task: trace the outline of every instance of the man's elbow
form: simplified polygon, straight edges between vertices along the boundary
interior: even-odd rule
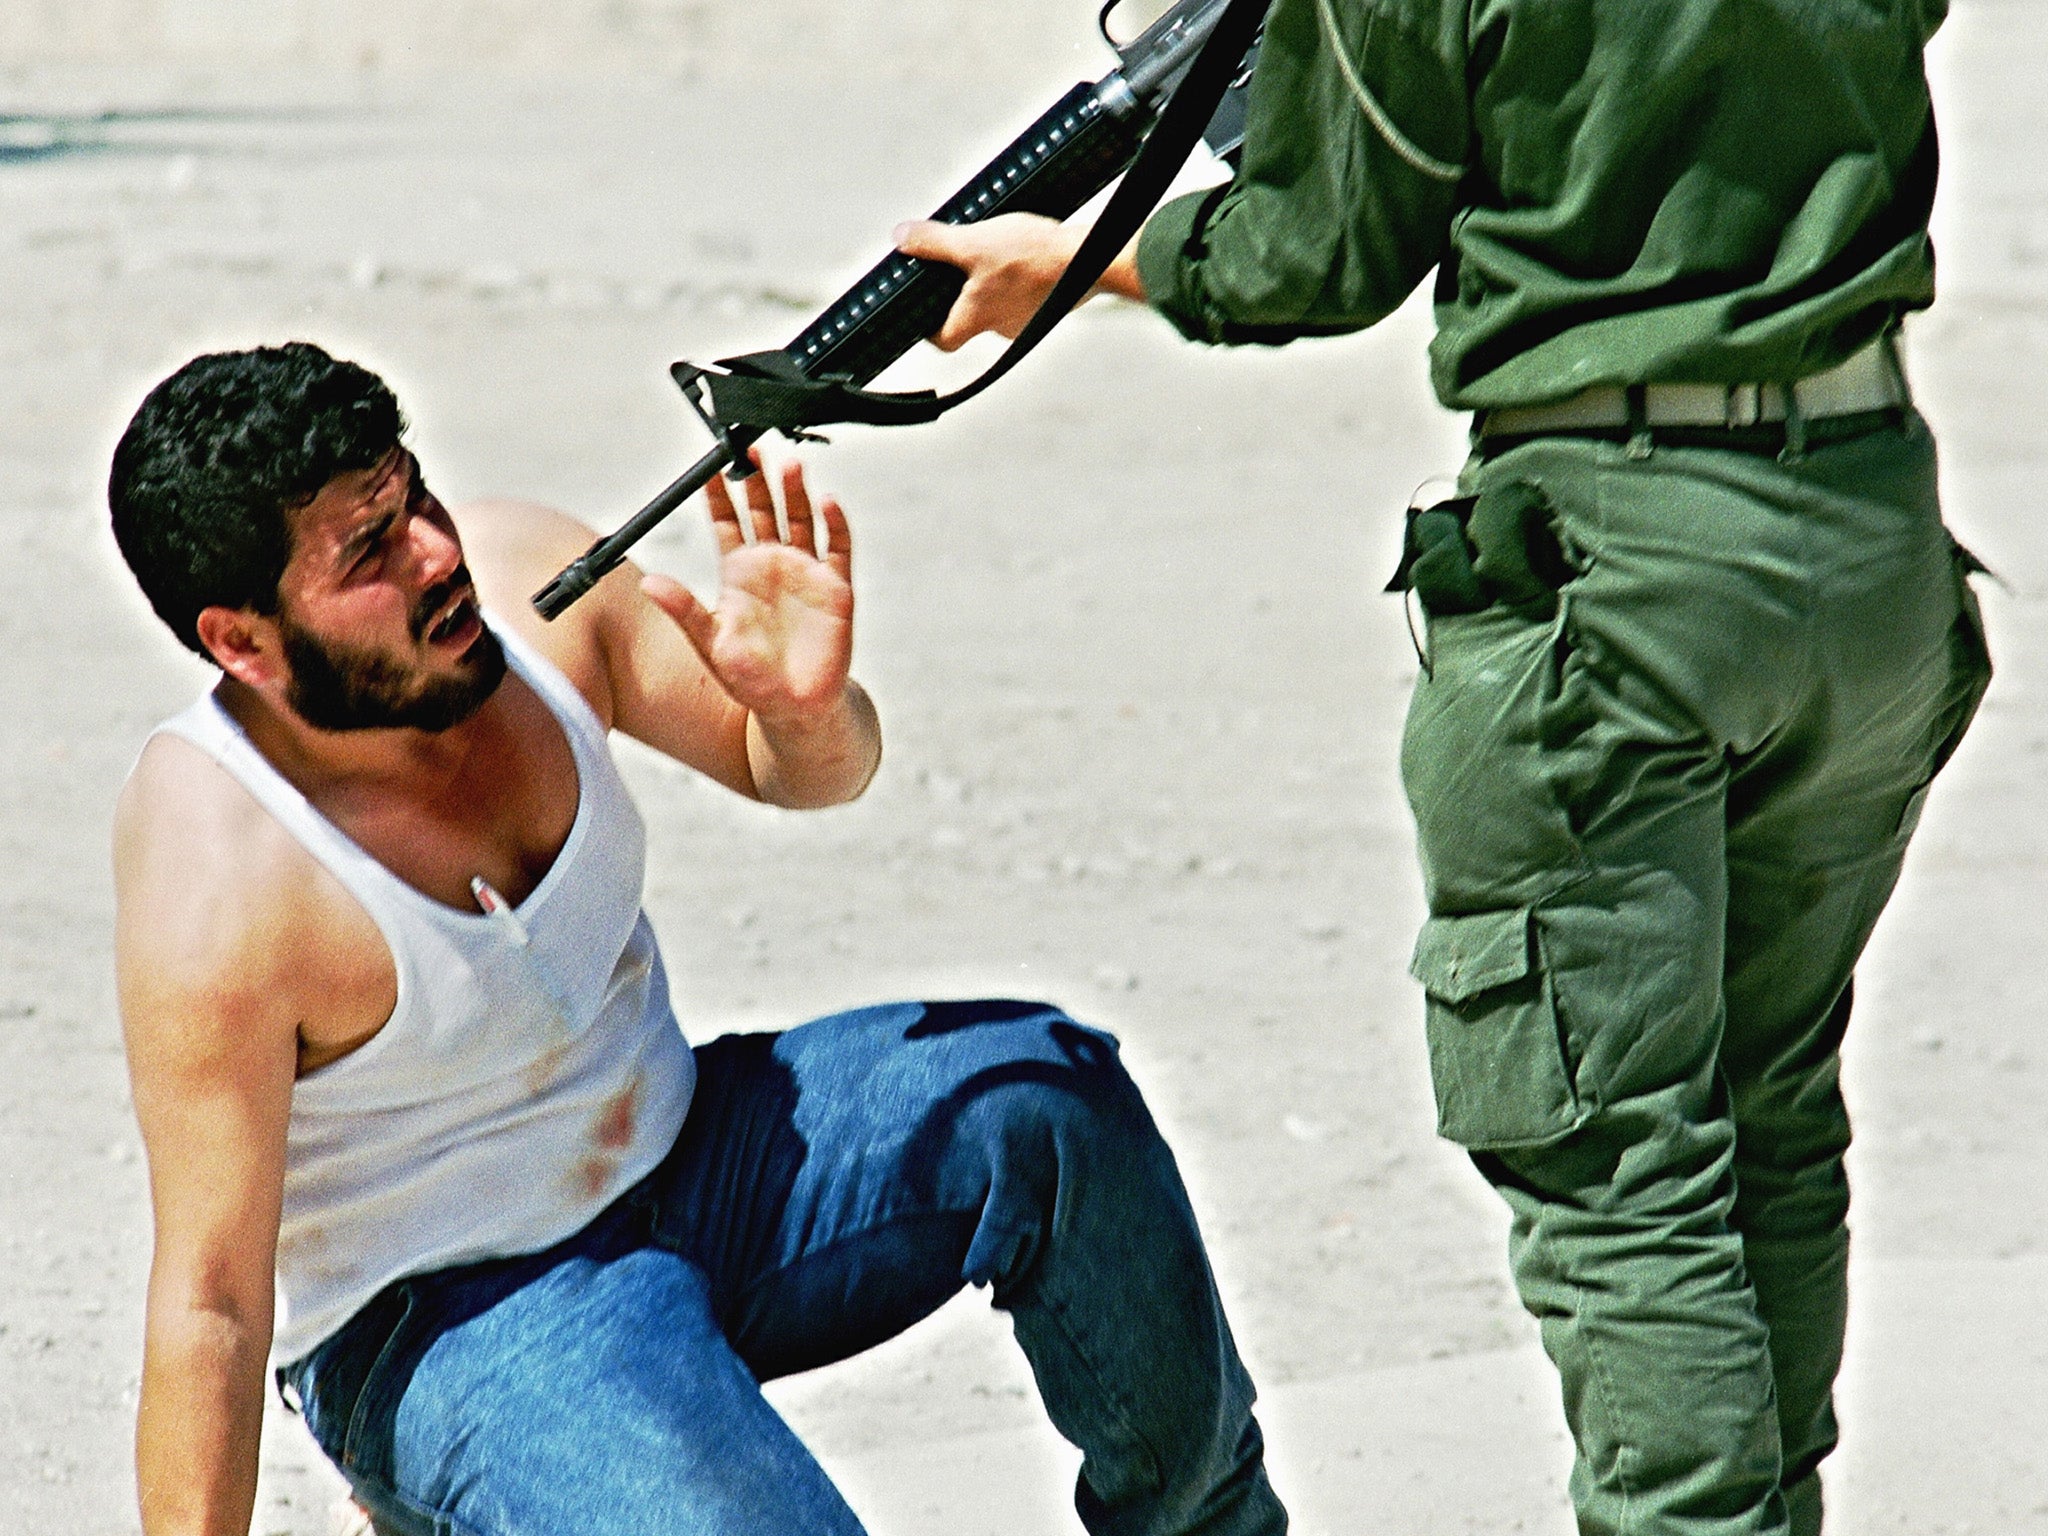
[[[213,1254],[187,1253],[181,1257],[161,1243],[151,1265],[146,1298],[146,1325],[150,1339],[177,1340],[184,1347],[207,1353],[236,1353],[257,1345],[267,1353],[274,1320],[275,1296],[273,1259],[266,1253],[261,1264],[250,1263],[244,1254],[223,1252]]]
[[[152,1284],[146,1316],[147,1349],[153,1355],[178,1358],[189,1362],[231,1364],[258,1353],[268,1356],[273,1320],[273,1298],[267,1289],[259,1299],[187,1284]]]

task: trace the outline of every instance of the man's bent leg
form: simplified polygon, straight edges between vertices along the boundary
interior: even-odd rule
[[[772,1408],[713,1320],[703,1273],[674,1253],[615,1240],[622,1224],[603,1217],[592,1232],[538,1259],[471,1266],[399,1283],[291,1373],[316,1436],[347,1477],[384,1536],[733,1536],[860,1536],[861,1527],[820,1468]]]
[[[717,1313],[741,1355],[763,1379],[847,1356],[909,1325],[966,1283],[987,1284],[1010,1315],[1055,1425],[1085,1453],[1076,1506],[1097,1536],[1280,1533],[1286,1520],[1266,1480],[1251,1385],[1238,1360],[1176,1166],[1108,1038],[1039,1003],[962,1002],[888,1005],[825,1018],[778,1036],[733,1036],[699,1049],[699,1094],[671,1165],[651,1180],[662,1238],[699,1258],[713,1278]]]

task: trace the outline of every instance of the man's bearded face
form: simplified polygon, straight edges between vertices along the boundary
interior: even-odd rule
[[[286,606],[280,608],[277,621],[290,672],[286,695],[290,707],[311,726],[330,731],[401,728],[438,732],[466,721],[488,700],[506,674],[506,658],[497,636],[486,625],[451,671],[436,672],[412,659],[324,637],[297,623]],[[465,567],[421,596],[408,620],[415,647],[425,642],[430,625],[440,629],[459,622],[474,598],[445,613],[453,595],[470,584]]]

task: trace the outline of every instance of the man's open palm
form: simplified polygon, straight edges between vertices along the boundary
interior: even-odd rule
[[[676,622],[731,697],[767,723],[811,714],[837,704],[848,679],[852,639],[853,596],[850,578],[850,534],[842,509],[827,497],[814,513],[800,464],[792,461],[781,468],[784,534],[765,471],[746,480],[746,526],[722,477],[706,485],[709,515],[720,552],[720,591],[715,610],[707,610],[687,588],[665,576],[646,577],[643,588]],[[819,548],[818,523],[823,523],[824,551]]]

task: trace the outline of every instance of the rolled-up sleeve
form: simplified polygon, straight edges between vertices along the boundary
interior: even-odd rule
[[[1239,173],[1228,184],[1174,200],[1153,214],[1141,236],[1136,259],[1149,302],[1189,338],[1214,343],[1269,343],[1365,328],[1394,310],[1443,257],[1460,199],[1459,177],[1471,131],[1462,55],[1462,7],[1388,0],[1329,0],[1347,61],[1384,120],[1377,126],[1329,45],[1317,0],[1276,0],[1250,91],[1245,151]]]

